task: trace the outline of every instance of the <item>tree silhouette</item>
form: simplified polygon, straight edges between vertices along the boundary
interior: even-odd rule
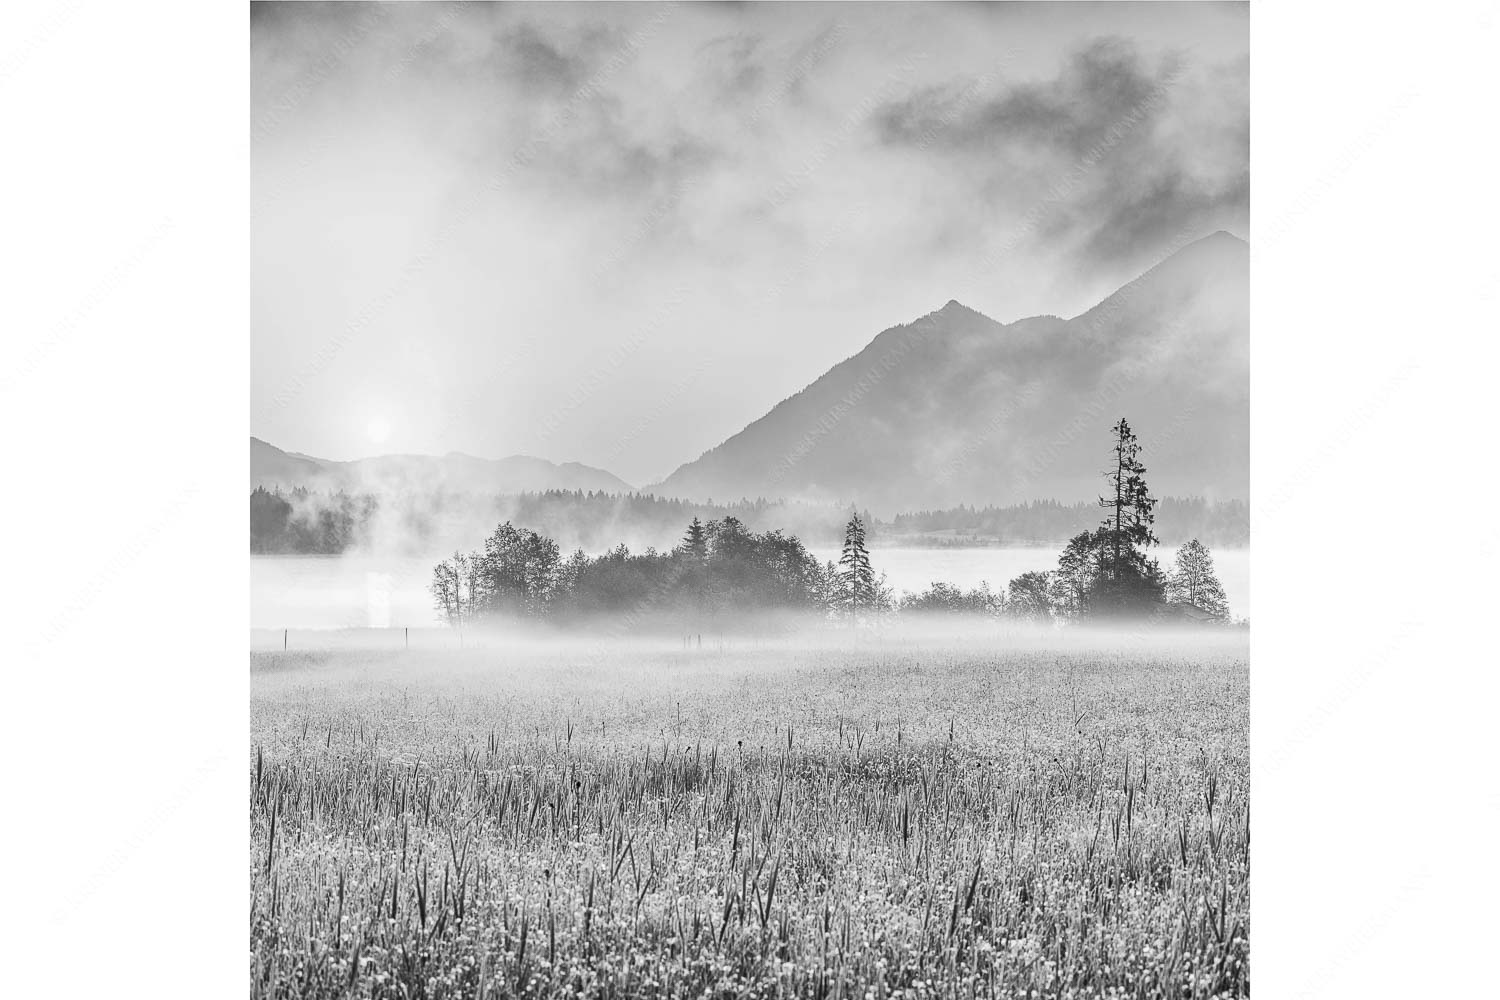
[[[682,543],[685,550],[695,558],[701,560],[707,557],[707,537],[706,532],[699,518],[695,516],[689,525]]]
[[[856,621],[858,612],[861,607],[873,610],[876,594],[876,583],[866,547],[866,536],[864,523],[858,513],[854,512],[846,526],[844,542],[839,564],[841,568],[840,575],[844,600],[848,603],[851,623]]]
[[[508,521],[497,527],[484,541],[483,553],[476,558],[480,588],[474,596],[477,606],[490,613],[519,618],[539,618],[544,616],[547,605],[554,595],[563,567],[557,542],[530,530],[517,528]]]
[[[1146,470],[1139,458],[1141,447],[1124,417],[1111,429],[1115,437],[1113,466],[1105,473],[1110,491],[1097,502],[1110,512],[1101,526],[1100,539],[1102,547],[1101,574],[1090,602],[1090,613],[1113,615],[1144,613],[1162,601],[1163,583],[1159,566],[1143,552],[1145,547],[1156,544],[1158,540],[1152,531],[1155,501],[1150,495],[1144,478]]]

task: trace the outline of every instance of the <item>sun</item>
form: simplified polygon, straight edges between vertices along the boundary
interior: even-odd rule
[[[376,417],[370,420],[367,426],[367,435],[370,442],[376,445],[383,445],[388,438],[390,430],[389,424],[384,418]]]

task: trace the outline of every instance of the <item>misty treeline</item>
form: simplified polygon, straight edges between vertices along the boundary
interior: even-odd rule
[[[731,514],[705,523],[693,517],[680,541],[669,550],[633,553],[623,543],[594,558],[579,550],[565,558],[556,540],[507,521],[495,529],[478,551],[456,554],[435,566],[431,588],[438,610],[452,626],[483,621],[547,623],[576,626],[605,621],[617,624],[671,626],[690,631],[759,622],[773,613],[802,620],[861,625],[902,617],[953,615],[1039,624],[1094,621],[1227,622],[1228,605],[1207,546],[1195,538],[1179,547],[1172,570],[1164,571],[1148,551],[1159,542],[1153,528],[1157,502],[1149,493],[1138,441],[1124,418],[1116,423],[1106,490],[1097,503],[1106,513],[1101,523],[1072,537],[1053,570],[1022,573],[998,593],[985,584],[967,589],[943,582],[897,600],[871,562],[865,518],[853,511],[846,523],[839,561],[819,563],[796,536],[777,530],[756,533]]]
[[[703,503],[642,494],[566,491],[483,496],[463,494],[395,495],[320,493],[298,488],[286,492],[256,488],[251,494],[251,552],[261,554],[335,554],[359,549],[415,555],[431,554],[502,520],[554,539],[565,549],[602,552],[624,540],[633,547],[671,548],[685,523],[695,517],[706,523],[730,516],[754,531],[779,529],[816,547],[840,546],[848,515],[847,507],[756,499],[727,504]],[[1045,500],[1011,506],[962,507],[898,514],[886,521],[861,513],[870,544],[924,547],[1059,543],[1091,528],[1095,506]],[[1248,543],[1248,511],[1242,502],[1167,497],[1157,505],[1157,531],[1169,544],[1196,538],[1211,546],[1241,547]]]
[[[679,627],[687,630],[720,629],[780,616],[812,620],[844,614],[857,621],[893,606],[889,588],[873,577],[861,537],[856,555],[846,547],[847,568],[815,559],[796,536],[777,530],[756,533],[731,514],[705,523],[694,517],[678,545],[664,552],[651,547],[637,553],[622,544],[591,558],[580,549],[565,557],[556,540],[506,521],[495,529],[477,551],[457,553],[435,565],[431,587],[437,610],[450,625],[499,621],[579,627],[602,623],[626,627]],[[849,524],[862,524],[857,514]]]
[[[719,504],[639,494],[557,490],[529,493],[481,495],[461,493],[399,494],[321,493],[298,487],[288,491],[258,487],[251,492],[251,552],[269,554],[334,554],[359,549],[423,556],[452,544],[455,538],[474,536],[475,528],[505,521],[557,540],[563,548],[602,552],[623,541],[638,548],[671,548],[685,523],[695,517],[705,522],[730,517],[752,529],[775,527],[821,545],[838,545],[847,510],[815,504],[758,499]]]
[[[901,513],[880,524],[883,539],[929,546],[971,547],[988,544],[1057,543],[1093,527],[1097,510],[1095,503],[1063,504],[1055,500],[1041,500],[1019,505],[978,507],[961,505],[950,509]],[[1156,502],[1156,531],[1164,541],[1173,545],[1196,538],[1207,545],[1228,548],[1244,548],[1249,542],[1249,514],[1247,505],[1240,500],[1211,501],[1198,497],[1165,497]]]
[[[250,495],[250,552],[262,554],[340,554],[363,543],[379,508],[379,499],[371,495],[318,494],[299,487],[286,494],[257,487]]]

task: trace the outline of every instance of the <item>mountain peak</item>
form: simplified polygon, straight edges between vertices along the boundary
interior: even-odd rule
[[[859,353],[841,362],[657,485],[657,493],[685,498],[759,496],[846,502],[892,511],[974,504],[1020,503],[1048,497],[1068,502],[1098,493],[1097,460],[1112,418],[1126,414],[1150,447],[1171,438],[1172,448],[1156,455],[1151,482],[1160,494],[1245,495],[1248,463],[1246,242],[1227,232],[1218,232],[1187,244],[1079,317],[1034,316],[1002,324],[952,299],[930,314],[880,333]]]
[[[918,318],[915,322],[924,323],[938,322],[941,329],[952,330],[970,328],[999,328],[1004,326],[981,312],[950,298],[943,306]]]
[[[954,299],[949,299],[945,305],[935,311],[934,315],[939,315],[947,317],[953,317],[969,315],[982,316],[978,311],[966,306]]]

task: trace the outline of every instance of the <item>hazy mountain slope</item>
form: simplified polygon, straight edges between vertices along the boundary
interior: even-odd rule
[[[262,485],[269,487],[279,484],[286,486],[305,485],[312,487],[319,482],[318,488],[327,488],[320,482],[329,478],[329,473],[318,460],[309,457],[286,452],[252,436],[250,440],[250,456],[251,486]]]
[[[390,455],[340,462],[285,452],[253,437],[250,442],[252,488],[258,486],[290,488],[298,485],[318,490],[338,489],[401,492],[482,492],[505,493],[532,492],[553,489],[631,492],[632,486],[607,471],[572,462],[559,465],[536,457],[518,455],[491,461],[455,452],[444,456]]]
[[[888,511],[969,503],[1013,503],[1035,498],[1085,499],[1098,493],[1109,446],[1108,427],[1124,414],[1142,437],[1149,482],[1157,494],[1248,497],[1248,246],[1236,237],[1218,232],[1182,249],[1081,316],[1068,320],[1042,315],[1003,325],[954,301],[915,322],[882,332],[867,347],[655,487],[665,494],[692,498],[756,496],[846,500]]]

